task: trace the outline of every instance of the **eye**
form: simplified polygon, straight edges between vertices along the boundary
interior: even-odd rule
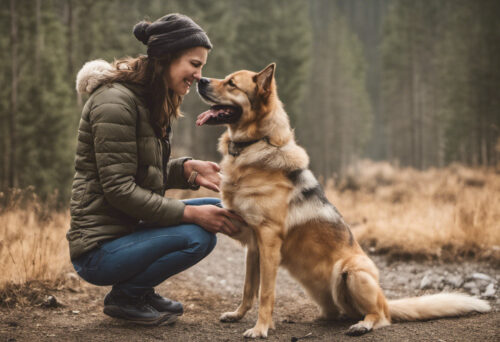
[[[196,62],[192,62],[191,64],[196,68],[198,68],[201,64],[202,63]]]
[[[232,87],[236,87],[236,84],[232,81],[234,80],[230,79],[227,84]]]

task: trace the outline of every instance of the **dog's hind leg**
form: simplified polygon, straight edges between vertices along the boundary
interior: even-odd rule
[[[246,271],[244,287],[242,301],[238,308],[233,312],[226,312],[221,315],[220,320],[223,322],[234,322],[243,318],[247,311],[251,309],[253,305],[254,299],[258,296],[259,288],[259,252],[257,247],[252,244],[248,246],[246,258]]]
[[[359,315],[364,317],[364,319],[350,327],[346,334],[351,335],[361,335],[378,328],[385,326],[390,325],[390,316],[387,301],[378,283],[377,275],[378,271],[371,261],[365,256],[356,259],[356,263],[342,269],[337,282],[337,300],[341,301],[344,308],[348,315],[353,316]]]
[[[245,331],[244,337],[258,338],[256,337],[266,338],[268,333],[268,328],[274,328],[274,324],[272,320],[272,316],[275,298],[275,288],[277,273],[281,258],[281,250],[282,241],[278,234],[279,227],[262,226],[257,232],[257,236],[259,249],[260,265],[260,293],[258,319],[256,325],[252,328]]]

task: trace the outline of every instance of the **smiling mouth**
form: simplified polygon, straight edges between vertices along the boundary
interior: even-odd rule
[[[199,127],[205,124],[211,125],[230,124],[237,122],[240,118],[242,114],[242,110],[239,106],[216,104],[218,105],[211,106],[210,109],[200,114],[197,119],[196,123]]]
[[[188,87],[189,88],[190,88],[193,82],[193,81],[184,80],[184,82]]]

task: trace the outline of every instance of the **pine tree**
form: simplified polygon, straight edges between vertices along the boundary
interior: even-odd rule
[[[254,1],[239,1],[236,14],[237,34],[236,38],[235,68],[259,71],[272,62],[277,62],[276,77],[279,95],[291,119],[292,126],[301,112],[311,53],[311,28],[308,16],[309,12],[307,1],[301,0],[283,0],[275,1],[258,0]]]
[[[314,35],[313,58],[310,73],[308,99],[305,103],[304,114],[301,118],[299,136],[310,152],[312,168],[326,178],[330,178],[334,173],[342,175],[351,163],[363,155],[365,146],[370,134],[372,118],[371,107],[366,87],[365,63],[359,41],[348,26],[346,21],[335,2],[323,0],[312,1],[312,11]]]
[[[23,45],[20,51],[21,58],[25,61],[19,75],[22,85],[19,89],[19,116],[18,120],[19,134],[19,147],[17,153],[18,163],[17,170],[20,187],[33,186],[38,193],[45,197],[58,189],[62,198],[68,198],[71,176],[71,165],[73,158],[73,146],[70,132],[72,122],[71,111],[71,91],[66,81],[66,61],[61,44],[64,40],[64,26],[57,16],[57,2],[53,1],[37,2],[37,6],[33,7],[30,1],[20,2],[20,10],[23,18],[19,33],[23,38]]]

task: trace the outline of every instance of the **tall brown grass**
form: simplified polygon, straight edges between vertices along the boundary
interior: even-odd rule
[[[413,169],[396,168],[387,163],[376,163],[365,161],[360,163],[335,187],[331,181],[327,187],[327,195],[337,206],[351,225],[354,234],[365,248],[394,254],[413,257],[418,256],[451,259],[462,256],[493,259],[497,264],[500,260],[500,174],[491,169],[470,169],[456,164],[444,169],[432,169],[420,172]]]
[[[4,204],[0,211],[0,287],[8,282],[15,283],[23,283],[35,280],[53,280],[60,276],[61,272],[69,266],[68,259],[69,254],[65,236],[65,232],[69,226],[69,215],[65,212],[51,211],[53,200],[42,201],[29,189],[22,191],[17,189],[6,193],[0,193],[0,199]]]
[[[28,284],[41,288],[53,285],[58,286],[69,280],[74,281],[74,271],[70,262],[68,245],[65,235],[70,225],[70,218],[68,210],[60,211],[52,209],[57,207],[56,194],[51,198],[41,201],[31,188],[23,190],[15,189],[5,193],[0,193],[0,305],[11,299],[16,301],[16,291],[21,291],[17,285]],[[185,190],[173,190],[168,192],[168,196],[178,198],[188,198],[198,196],[214,196],[213,192],[202,190],[196,192]]]
[[[433,169],[421,172],[410,169],[399,169],[384,163],[363,162],[350,172],[347,177],[336,185],[331,180],[326,187],[327,196],[340,210],[352,227],[354,233],[361,243],[370,250],[389,252],[399,255],[450,258],[458,256],[473,256],[500,261],[500,175],[491,170],[470,169],[455,165],[444,169]],[[30,191],[16,191],[6,194],[0,194],[0,273],[0,292],[13,284],[29,284],[35,281],[64,282],[66,273],[73,272],[69,259],[68,247],[65,235],[69,227],[69,213],[54,211],[49,201],[41,201]],[[167,195],[177,198],[186,198],[196,196],[217,196],[213,192],[205,191],[194,192],[180,191],[170,191]]]

